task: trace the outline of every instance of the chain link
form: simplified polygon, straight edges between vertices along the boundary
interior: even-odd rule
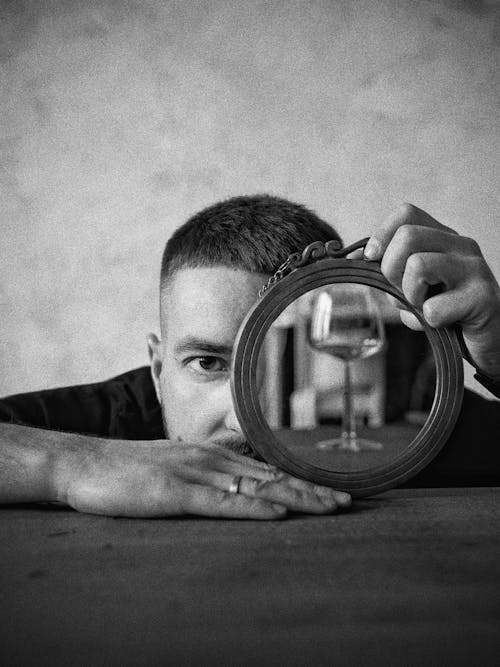
[[[281,264],[277,270],[269,279],[265,285],[260,289],[258,294],[259,298],[263,296],[272,286],[283,278],[286,274],[292,270],[300,257],[300,253],[294,253],[288,257],[286,261]]]
[[[336,240],[332,240],[325,243],[317,241],[310,244],[304,249],[302,253],[297,252],[290,255],[285,262],[282,263],[274,274],[269,279],[265,285],[259,291],[259,298],[263,296],[269,289],[291,271],[299,267],[326,257],[337,258],[337,259],[344,258],[350,253],[365,247],[368,241],[368,237],[346,247],[342,247],[342,244]]]

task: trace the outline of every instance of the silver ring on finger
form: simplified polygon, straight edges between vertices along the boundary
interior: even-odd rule
[[[237,475],[233,477],[233,478],[228,489],[229,493],[239,494],[240,492],[240,487],[242,479],[242,476],[238,475]]]

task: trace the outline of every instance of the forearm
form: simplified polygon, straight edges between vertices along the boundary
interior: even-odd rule
[[[61,481],[64,476],[64,469],[71,458],[82,445],[81,440],[94,440],[85,436],[39,429],[12,424],[0,423],[0,503],[14,503],[56,501],[62,500],[63,491]]]
[[[197,514],[205,516],[235,518],[280,519],[289,511],[324,514],[350,506],[350,497],[346,494],[290,477],[268,465],[230,451],[216,444],[171,443],[165,440],[143,441],[129,441],[93,437],[0,423],[0,503],[48,502],[59,501],[81,512],[114,516],[153,517]],[[238,493],[228,491],[236,477],[242,490]]]

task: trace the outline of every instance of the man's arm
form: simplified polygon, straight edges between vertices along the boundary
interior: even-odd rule
[[[233,518],[274,519],[283,517],[288,510],[316,514],[328,513],[350,505],[350,495],[291,477],[271,466],[216,446],[177,444],[165,440],[135,441],[96,438],[0,423],[0,503],[60,502],[82,512],[115,516],[156,517],[189,514]],[[238,494],[227,491],[235,476],[242,477]]]
[[[289,510],[313,513],[331,512],[350,503],[349,496],[290,477],[268,465],[214,446],[175,444],[164,439],[161,415],[148,367],[137,369],[103,382],[11,396],[0,400],[0,421],[11,422],[0,424],[0,503],[61,502],[78,510],[92,513],[127,516],[161,516],[187,514],[264,519],[279,518]],[[242,477],[239,494],[229,494],[228,489],[235,476]]]
[[[59,433],[44,432],[45,445],[41,447],[38,443],[40,431],[15,424],[2,424],[0,426],[0,503],[52,502],[57,500],[55,487],[53,481],[53,469],[55,457],[59,448],[64,446],[64,442]]]

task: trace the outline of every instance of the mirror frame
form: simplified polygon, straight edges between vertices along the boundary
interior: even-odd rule
[[[231,368],[231,389],[235,411],[244,435],[255,450],[268,462],[297,477],[348,492],[355,497],[373,495],[404,483],[428,465],[445,444],[458,418],[463,398],[463,362],[457,333],[451,328],[432,329],[424,320],[422,314],[407,301],[401,291],[391,285],[381,272],[379,263],[341,257],[334,257],[363,246],[363,241],[341,251],[328,252],[328,244],[316,242],[312,254],[308,245],[300,259],[300,253],[290,257],[261,291],[261,297],[252,308],[241,325],[234,347]],[[367,470],[344,472],[325,469],[292,456],[284,444],[278,440],[264,418],[259,401],[256,381],[258,358],[265,335],[278,316],[296,299],[311,290],[330,284],[347,282],[361,284],[379,289],[393,296],[418,318],[430,342],[436,365],[436,388],[432,408],[423,427],[407,448],[392,461]],[[284,267],[293,269],[288,275],[284,275]]]

